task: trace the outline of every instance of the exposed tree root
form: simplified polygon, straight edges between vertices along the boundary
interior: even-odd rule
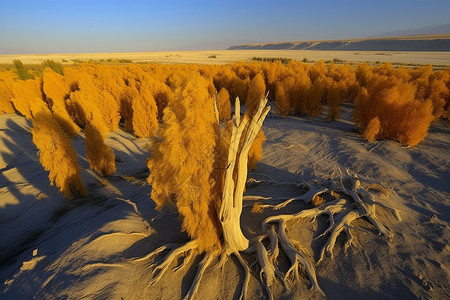
[[[189,260],[192,256],[192,251],[196,250],[198,245],[196,240],[191,240],[185,244],[178,247],[174,248],[166,255],[162,261],[156,264],[151,273],[152,278],[149,282],[148,286],[152,285],[158,281],[162,276],[169,268],[172,262],[176,259],[181,255],[188,253],[186,258],[181,264],[181,266],[178,266],[173,269],[175,272],[181,269],[186,263],[186,259]],[[169,248],[167,245],[155,250],[157,254]],[[153,252],[149,255],[153,256]]]
[[[249,277],[250,269],[246,262],[243,259],[240,253],[238,252],[233,254],[237,257],[237,258],[240,264],[244,270],[244,279],[242,285],[241,291],[239,299],[241,300],[245,299],[249,282]]]
[[[271,297],[269,287],[277,276],[285,286],[292,284],[300,279],[299,273],[300,265],[304,268],[311,284],[311,288],[323,294],[317,280],[314,266],[306,252],[298,242],[289,237],[286,233],[286,222],[299,219],[309,219],[314,222],[319,215],[328,215],[329,226],[321,233],[315,239],[327,236],[326,242],[321,249],[317,263],[321,262],[327,253],[333,258],[333,251],[337,238],[341,232],[345,232],[348,238],[344,250],[352,245],[357,246],[357,242],[352,234],[351,224],[354,220],[364,217],[376,228],[379,233],[390,238],[393,234],[391,230],[380,222],[377,218],[375,208],[378,206],[390,211],[397,220],[401,220],[399,210],[382,203],[376,201],[374,196],[367,190],[374,189],[385,193],[387,189],[369,179],[361,178],[347,170],[339,170],[333,172],[332,178],[325,180],[316,180],[314,184],[310,186],[309,191],[300,196],[287,199],[277,199],[284,201],[276,205],[262,204],[261,207],[270,207],[277,211],[293,201],[300,200],[310,204],[318,196],[322,194],[328,194],[327,198],[335,198],[318,206],[293,214],[277,215],[266,218],[263,222],[262,227],[264,234],[256,239],[256,249],[260,271],[261,280],[266,286],[269,297]],[[281,273],[276,264],[278,253],[278,244],[291,262],[291,266],[282,278],[278,275]],[[268,250],[261,241],[267,239],[271,242]],[[369,188],[363,188],[361,183],[367,184]],[[279,230],[274,230],[274,224]]]
[[[204,273],[213,260],[218,256],[218,252],[212,252],[210,253],[205,253],[205,254],[202,260],[199,264],[199,268],[190,289],[184,299],[192,299],[197,292],[199,285]]]
[[[203,255],[200,253],[196,252],[197,246],[197,242],[193,240],[183,245],[176,247],[175,245],[169,244],[161,247],[144,257],[139,259],[135,259],[134,261],[143,261],[161,253],[163,250],[172,249],[161,261],[156,264],[151,274],[152,278],[148,284],[148,286],[152,285],[159,281],[163,275],[169,268],[172,263],[181,256],[186,255],[180,265],[176,266],[172,270],[176,272],[183,268],[194,256]],[[244,272],[244,277],[242,282],[242,286],[239,299],[245,299],[249,282],[250,269],[249,267],[239,252],[230,253],[221,251],[205,252],[198,266],[198,270],[189,290],[183,299],[193,299],[197,293],[200,283],[207,268],[216,260],[220,257],[215,267],[223,268],[225,264],[233,254],[237,259]]]

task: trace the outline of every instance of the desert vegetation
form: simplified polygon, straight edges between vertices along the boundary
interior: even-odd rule
[[[39,150],[39,154],[40,162],[47,172],[49,170],[49,179],[51,183],[56,185],[60,191],[62,191],[67,198],[80,197],[87,196],[87,191],[84,186],[80,173],[81,168],[78,162],[77,154],[71,143],[69,136],[64,132],[57,121],[53,117],[51,113],[47,111],[40,111],[33,118],[33,131],[32,129],[33,142]]]
[[[432,121],[450,117],[449,104],[450,69],[433,71],[431,66],[411,70],[393,67],[389,64],[372,67],[365,64],[356,66],[320,62],[315,64],[275,60],[271,62],[225,65],[186,65],[134,64],[115,66],[81,63],[63,68],[54,62],[48,61],[41,77],[29,78],[23,65],[16,61],[17,72],[7,71],[0,73],[0,113],[18,113],[31,120],[33,141],[39,150],[39,159],[44,169],[49,172],[49,180],[68,198],[86,197],[88,192],[80,176],[80,165],[70,138],[84,137],[86,157],[91,169],[101,176],[112,176],[115,171],[115,154],[104,142],[108,134],[121,128],[139,138],[148,139],[151,145],[148,183],[152,186],[151,197],[159,210],[172,209],[178,214],[182,229],[191,240],[182,245],[166,244],[144,257],[127,261],[132,264],[155,258],[170,250],[159,263],[152,266],[150,284],[156,284],[176,261],[182,261],[177,270],[182,269],[192,257],[201,257],[197,273],[186,296],[190,298],[195,296],[205,270],[212,265],[223,266],[233,256],[244,272],[240,297],[245,299],[251,270],[242,253],[252,257],[268,297],[272,298],[271,287],[276,279],[287,287],[301,280],[300,272],[304,272],[314,290],[323,293],[318,283],[313,263],[296,240],[286,233],[286,221],[302,219],[314,220],[321,215],[327,216],[329,225],[319,236],[326,236],[326,243],[320,247],[319,263],[328,253],[331,257],[340,232],[345,232],[348,238],[347,247],[353,243],[352,222],[361,218],[367,219],[381,235],[392,237],[392,231],[376,217],[376,209],[380,208],[391,213],[398,220],[402,220],[397,210],[377,201],[374,191],[389,193],[388,188],[367,178],[361,177],[347,169],[331,168],[327,179],[317,174],[315,181],[301,183],[304,193],[294,198],[282,199],[275,205],[262,203],[255,206],[253,212],[257,213],[264,209],[272,209],[275,214],[262,222],[261,232],[251,238],[244,235],[240,222],[248,171],[257,168],[265,138],[262,125],[270,110],[276,116],[304,115],[310,120],[333,122],[339,118],[341,105],[346,102],[354,106],[353,119],[364,138],[371,142],[381,139],[392,139],[409,146],[415,146],[425,138]],[[294,214],[276,214],[292,201],[304,201],[310,208]],[[287,271],[277,264],[282,251],[290,262]],[[292,185],[292,183],[258,180],[252,184]],[[246,108],[241,116],[241,99]]]

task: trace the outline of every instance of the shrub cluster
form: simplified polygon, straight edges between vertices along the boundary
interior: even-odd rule
[[[0,113],[19,113],[38,124],[46,120],[35,121],[37,115],[46,114],[52,124],[56,122],[61,130],[57,129],[53,134],[74,137],[81,132],[85,132],[87,150],[97,143],[101,149],[97,152],[88,150],[90,166],[100,174],[109,175],[115,171],[114,153],[103,142],[109,132],[116,130],[120,127],[140,138],[150,137],[157,134],[159,126],[173,120],[169,118],[185,117],[193,104],[182,106],[185,96],[194,101],[198,95],[185,88],[191,78],[202,82],[201,86],[211,99],[216,98],[219,120],[225,124],[231,117],[231,100],[237,97],[245,104],[248,117],[252,115],[258,102],[268,91],[270,100],[274,101],[279,115],[306,115],[310,117],[320,116],[327,106],[325,120],[332,121],[339,117],[341,103],[354,102],[354,120],[364,137],[370,141],[387,138],[412,146],[418,144],[426,135],[431,122],[440,118],[450,118],[449,107],[450,68],[434,72],[431,65],[415,69],[393,68],[389,63],[373,67],[363,64],[353,67],[346,64],[323,63],[309,64],[293,61],[280,61],[252,63],[237,63],[230,65],[169,65],[155,64],[101,65],[93,63],[79,63],[65,68],[51,60],[44,62],[45,68],[39,77],[33,78],[21,61],[15,60],[16,70],[0,72]],[[248,167],[254,167],[261,156],[264,133],[260,132],[252,149]],[[56,186],[66,193],[66,189],[78,189],[62,184],[63,180],[57,180],[50,176],[51,182],[61,182]],[[166,117],[169,106],[178,113]],[[47,153],[48,146],[39,149],[44,157]],[[52,164],[46,164],[45,168],[49,169]]]

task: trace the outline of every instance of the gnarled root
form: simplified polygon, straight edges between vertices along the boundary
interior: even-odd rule
[[[364,217],[373,225],[379,233],[390,238],[394,235],[391,230],[378,220],[376,214],[376,206],[381,207],[391,212],[397,220],[401,220],[399,211],[383,203],[377,202],[369,190],[375,189],[387,194],[387,189],[368,179],[359,177],[348,170],[339,170],[333,172],[332,179],[315,181],[314,188],[310,188],[308,192],[300,196],[288,199],[277,205],[264,205],[276,209],[282,208],[292,201],[299,200],[310,202],[319,195],[327,193],[336,198],[310,209],[303,210],[295,214],[276,215],[266,218],[262,225],[264,235],[257,238],[255,242],[258,259],[261,270],[260,274],[270,297],[270,285],[277,276],[285,286],[299,279],[299,266],[303,266],[311,284],[311,288],[323,294],[316,277],[315,269],[306,252],[298,242],[287,236],[286,231],[286,221],[301,219],[309,219],[313,221],[320,215],[328,215],[329,226],[314,239],[329,236],[321,249],[317,263],[322,261],[326,252],[333,258],[333,250],[337,238],[341,232],[345,232],[348,238],[345,247],[345,251],[351,245],[357,245],[352,234],[350,225],[354,220]],[[280,278],[281,271],[277,267],[276,260],[278,253],[278,244],[291,262],[291,266],[282,278]],[[266,238],[270,240],[270,248],[268,251],[261,242]],[[362,182],[370,187],[366,189],[362,187]],[[276,233],[273,224],[278,227]]]
[[[192,299],[197,292],[199,285],[204,273],[213,260],[218,257],[218,253],[216,251],[209,253],[205,253],[203,258],[199,264],[199,268],[195,277],[187,294],[183,299]]]
[[[187,255],[181,264],[173,269],[175,272],[179,270],[191,259],[193,252],[198,246],[196,240],[192,240],[181,246],[172,249],[153,269],[151,273],[152,278],[149,283],[148,286],[152,285],[157,282],[168,269],[172,262],[176,259],[181,255],[187,254]],[[168,248],[167,244],[155,250],[156,253],[160,253]],[[151,253],[145,257],[140,260],[150,257],[156,254],[155,253]]]
[[[276,257],[278,254],[278,247],[276,242],[272,243],[272,239],[270,244],[275,244],[275,249],[271,249],[268,252],[262,242],[262,240],[266,237],[262,236],[256,239],[255,245],[257,256],[258,261],[260,266],[260,270],[259,274],[260,280],[265,286],[267,294],[269,299],[273,299],[270,289],[270,287],[277,276],[280,280],[283,280],[283,276],[276,266],[275,261]]]

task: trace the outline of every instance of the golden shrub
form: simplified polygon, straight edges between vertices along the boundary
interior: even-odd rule
[[[291,104],[287,96],[288,96],[286,92],[285,91],[284,86],[282,82],[278,82],[276,85],[275,94],[276,103],[276,107],[279,113],[282,117],[289,115],[291,111]]]
[[[87,192],[82,181],[80,173],[81,168],[78,162],[77,155],[69,137],[62,129],[59,124],[50,112],[37,112],[32,121],[33,125],[32,134],[33,142],[39,150],[38,154],[40,162],[46,171],[49,171],[49,179],[52,185],[55,184],[60,191],[63,192],[65,197],[69,198],[86,196]]]
[[[0,114],[16,113],[11,100],[13,98],[12,87],[14,82],[12,78],[12,74],[9,74],[9,72],[0,72],[2,73],[0,77]]]
[[[163,82],[159,81],[156,81],[152,88],[152,92],[156,103],[157,109],[157,116],[159,120],[162,120],[164,115],[164,110],[172,99],[173,98],[173,94],[169,87]]]
[[[224,88],[222,88],[219,92],[217,96],[217,102],[219,114],[219,120],[223,122],[231,119],[231,105],[229,92]]]
[[[429,89],[426,101],[429,100],[433,103],[433,115],[435,120],[436,120],[442,117],[446,117],[446,111],[445,109],[446,101],[450,96],[449,88],[447,86],[443,81],[437,80],[433,80],[429,85]]]
[[[341,98],[341,88],[337,83],[333,83],[329,89],[328,90],[326,99],[328,107],[328,111],[326,119],[328,121],[332,121],[339,117],[340,113],[339,102]]]
[[[175,93],[174,101],[170,101],[165,111],[159,139],[155,140],[151,157],[148,163],[150,174],[148,181],[152,186],[151,197],[159,209],[167,206],[176,207],[182,222],[182,229],[188,233],[191,238],[198,241],[199,251],[205,251],[220,248],[221,228],[217,215],[217,211],[220,206],[220,199],[212,196],[212,189],[214,182],[212,175],[215,158],[214,151],[217,135],[217,124],[214,113],[214,99],[210,97],[207,86],[208,82],[196,74],[188,79],[184,79]]]
[[[364,138],[370,142],[375,142],[375,139],[380,130],[380,122],[378,117],[376,117],[371,120],[370,120],[368,124],[362,133]]]
[[[28,119],[32,119],[34,114],[38,113],[42,111],[48,112],[49,110],[47,104],[43,101],[42,83],[42,79],[37,78],[35,79],[30,79],[25,81],[21,80],[15,81],[12,87],[13,97],[11,100],[13,104],[15,109]]]
[[[405,107],[403,111],[405,116],[400,124],[398,124],[398,141],[402,143],[410,146],[414,146],[420,143],[426,136],[428,132],[430,125],[434,118],[433,113],[433,105],[431,101],[422,102],[418,101],[414,101]]]
[[[323,109],[322,104],[322,100],[325,90],[323,83],[319,80],[316,80],[311,86],[309,90],[309,93],[307,98],[306,111],[304,111],[304,109],[301,110],[304,115],[306,113],[309,117],[313,117],[317,116],[321,114]]]
[[[313,89],[311,80],[307,71],[303,68],[295,70],[295,78],[294,76],[295,81],[291,89],[291,97],[292,105],[294,110],[294,114],[300,114],[314,116],[315,107],[318,101],[321,109],[321,101],[311,96],[311,90]],[[322,95],[320,93],[319,97],[320,99]],[[319,88],[314,90],[319,91]]]
[[[257,108],[261,100],[265,98],[266,84],[265,86],[264,76],[262,73],[258,73],[251,81],[248,88],[247,97],[245,103],[246,109],[246,113],[250,116],[252,116]]]
[[[133,111],[132,104],[135,98],[137,98],[139,93],[135,87],[133,86],[128,86],[126,87],[125,87],[120,98],[120,114],[122,118],[124,123],[124,127],[125,131],[133,133]]]
[[[133,131],[136,136],[141,138],[146,137],[153,136],[158,128],[157,112],[157,108],[155,100],[151,91],[148,86],[144,84],[141,88],[138,96],[132,100],[132,108],[133,114],[132,119]]]
[[[250,78],[242,79],[235,77],[237,78],[233,78],[229,87],[226,87],[230,94],[230,98],[234,100],[237,96],[238,97],[243,100],[244,102],[247,98],[250,82]]]
[[[432,101],[420,101],[415,99],[416,90],[415,86],[409,83],[403,83],[388,77],[382,77],[377,80],[367,89],[362,89],[356,100],[354,115],[355,120],[363,132],[374,118],[378,118],[380,125],[376,138],[386,138],[396,140],[403,144],[414,146],[424,139],[427,134],[429,126],[434,118],[433,113]],[[369,128],[367,136],[371,136],[369,133],[374,130]],[[376,124],[371,124],[375,128]]]
[[[46,99],[50,106],[54,116],[58,121],[63,129],[69,136],[74,137],[80,130],[80,129],[71,118],[66,108],[66,101],[70,94],[70,87],[66,82],[63,76],[53,71],[49,68],[46,68],[43,72],[43,89]]]
[[[84,128],[87,123],[91,123],[104,136],[111,131],[117,130],[120,121],[119,106],[113,96],[108,92],[95,85],[94,77],[85,72],[80,74],[78,85],[79,89],[71,92],[70,97],[67,102],[68,111],[71,116],[80,127]]]
[[[105,144],[105,141],[101,133],[90,124],[88,123],[84,130],[85,136],[85,140],[86,158],[89,163],[91,169],[92,169],[102,176],[106,176],[114,174],[116,169],[115,162],[115,155],[113,151],[110,147]]]
[[[279,81],[285,76],[286,68],[279,60],[276,61],[272,63],[266,62],[265,61],[262,65],[262,69],[264,73],[264,77],[266,82],[266,88],[269,92],[269,96],[270,95],[276,95],[276,93],[276,89]],[[278,98],[275,96],[275,100],[276,99]]]
[[[261,160],[262,156],[262,146],[264,142],[266,139],[266,137],[263,130],[261,129],[258,133],[253,143],[250,148],[248,155],[248,168],[250,171],[256,169],[257,167],[257,163]]]

